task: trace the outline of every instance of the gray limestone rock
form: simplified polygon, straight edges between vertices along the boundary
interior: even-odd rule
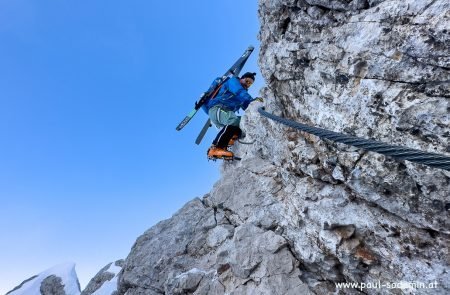
[[[229,210],[219,209],[224,205],[214,206],[211,200],[203,200],[195,199],[186,205],[170,219],[160,223],[148,231],[138,239],[124,265],[123,273],[121,273],[119,294],[218,294],[247,292],[251,282],[257,285],[252,288],[253,294],[273,294],[278,291],[282,294],[294,294],[299,290],[307,292],[308,288],[299,278],[301,272],[285,238],[274,232],[250,223],[245,223],[240,226],[229,221]],[[224,216],[219,225],[217,222],[217,216]],[[209,203],[212,207],[204,205]]]
[[[206,260],[210,251],[207,241],[208,237],[207,232],[216,227],[216,222],[214,209],[206,207],[199,199],[195,199],[187,204],[170,219],[161,222],[149,230],[137,240],[130,254],[125,261],[123,271],[119,281],[119,290],[120,294],[139,294],[140,290],[147,290],[150,292],[162,293],[166,287],[166,281],[172,280],[179,275],[192,269],[201,264],[201,260]]]
[[[54,275],[50,275],[52,276],[49,276],[43,280],[40,287],[40,291],[41,295],[67,295],[64,289],[64,285],[62,283],[62,279]]]

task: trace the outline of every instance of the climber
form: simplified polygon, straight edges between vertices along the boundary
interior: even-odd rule
[[[250,86],[254,83],[256,73],[247,72],[240,77],[232,77],[223,84],[219,90],[216,97],[208,101],[205,107],[212,123],[220,130],[207,152],[208,159],[219,159],[230,160],[234,159],[234,154],[227,149],[232,146],[236,140],[242,137],[242,130],[239,128],[241,117],[235,114],[241,107],[244,111],[252,101],[264,102],[263,98],[260,97],[252,98],[247,91]]]

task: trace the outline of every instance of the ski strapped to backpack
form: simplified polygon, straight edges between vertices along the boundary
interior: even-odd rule
[[[176,128],[177,131],[180,131],[193,117],[197,112],[218,90],[230,77],[234,76],[238,76],[244,65],[252,52],[253,52],[254,48],[253,46],[249,46],[244,53],[233,65],[224,75],[216,80],[217,86],[209,88],[207,92],[203,93],[197,102],[195,102],[195,106],[193,110],[180,122]],[[204,128],[201,130],[205,129],[203,135],[201,131],[200,137],[200,141],[198,139],[196,140],[200,142],[203,136],[207,129],[205,124]],[[208,127],[210,124],[208,122]]]

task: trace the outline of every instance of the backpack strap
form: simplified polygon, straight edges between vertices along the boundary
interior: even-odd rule
[[[221,84],[213,93],[210,98],[210,100],[214,99],[215,97],[218,93],[221,88],[222,88],[223,84]]]

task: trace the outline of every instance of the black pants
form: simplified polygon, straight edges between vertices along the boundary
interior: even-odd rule
[[[239,139],[242,135],[242,131],[239,127],[231,125],[225,125],[220,131],[217,135],[213,142],[213,144],[220,148],[225,148],[227,147],[229,142],[235,134]]]

